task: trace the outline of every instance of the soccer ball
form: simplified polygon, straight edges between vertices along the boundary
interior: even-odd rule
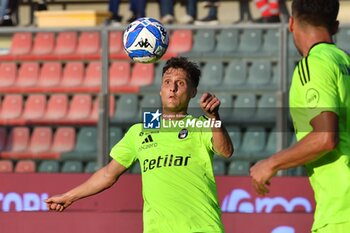
[[[152,18],[144,17],[145,18],[140,18],[130,23],[124,32],[123,37],[123,41],[124,49],[130,58],[136,62],[145,63],[150,63],[154,62],[158,60],[163,56],[167,49],[169,41],[168,34],[166,28],[158,21]]]

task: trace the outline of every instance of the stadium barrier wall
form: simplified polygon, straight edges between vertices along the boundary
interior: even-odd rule
[[[140,175],[127,174],[121,177],[117,184],[104,192],[75,203],[68,209],[62,213],[48,212],[44,200],[51,195],[62,193],[87,179],[90,174],[48,174],[44,176],[40,174],[0,174],[0,233],[61,233],[65,232],[104,233],[112,232],[135,233],[142,233],[142,196]],[[306,177],[276,177],[272,179],[270,192],[266,197],[257,196],[251,186],[250,177],[227,177],[222,176],[216,178],[218,187],[218,195],[223,215],[223,219],[227,233],[298,233],[309,232],[311,227],[315,205],[313,198],[313,193]]]

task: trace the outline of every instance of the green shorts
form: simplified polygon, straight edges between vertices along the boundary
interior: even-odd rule
[[[328,224],[325,226],[316,230],[312,231],[312,233],[349,233],[350,231],[350,221],[348,222],[338,223],[332,224]]]

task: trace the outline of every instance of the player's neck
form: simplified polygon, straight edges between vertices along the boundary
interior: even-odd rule
[[[330,35],[326,30],[320,30],[314,29],[316,30],[308,30],[304,32],[305,36],[303,37],[303,41],[302,54],[305,58],[307,56],[310,50],[315,44],[320,43],[333,43],[332,37]]]

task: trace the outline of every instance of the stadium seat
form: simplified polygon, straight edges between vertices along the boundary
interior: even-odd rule
[[[269,156],[277,151],[277,145],[276,141],[277,139],[277,133],[275,129],[272,129],[270,133],[268,134],[267,141],[266,145],[262,154],[260,154],[264,157]]]
[[[98,97],[96,97],[93,101],[91,113],[89,118],[94,121],[97,121],[98,119],[100,110],[99,109],[99,104],[100,102]],[[112,95],[110,95],[109,102],[109,117],[112,118],[115,113],[115,97]]]
[[[350,29],[348,28],[340,28],[339,32],[336,34],[336,38],[335,36],[337,46],[342,49],[350,53],[350,47],[349,43],[350,39]]]
[[[74,128],[72,127],[66,127],[62,126],[57,128],[54,134],[53,141],[51,146],[50,151],[59,153],[66,152],[74,150],[76,141],[76,133]]]
[[[274,93],[264,93],[261,97],[257,104],[257,109],[255,117],[256,117],[256,120],[260,122],[265,121],[275,122],[276,118],[276,112],[277,114],[276,108],[277,110],[276,99],[276,94]]]
[[[59,162],[56,160],[42,160],[39,165],[38,170],[38,172],[43,173],[58,173],[60,171]]]
[[[255,94],[251,93],[240,93],[236,98],[234,102],[234,106],[233,113],[232,115],[234,120],[243,121],[249,121],[254,120],[254,116],[256,111],[256,98]]]
[[[265,148],[266,142],[267,142],[267,138],[265,128],[261,127],[257,127],[251,126],[252,127],[248,127],[242,138],[242,144],[238,154],[246,158],[255,158],[257,154],[261,153]]]
[[[188,112],[191,115],[195,117],[199,117],[203,115],[204,113],[200,107],[200,99],[202,95],[202,93],[197,93],[195,97],[194,98],[190,100],[187,113]]]
[[[93,61],[89,63],[86,69],[86,71],[85,76],[83,80],[84,80],[82,85],[84,86],[91,87],[100,87],[102,80],[102,65],[100,61]]]
[[[115,61],[113,62],[112,62],[110,67],[109,70],[109,86],[112,87],[123,86],[128,85],[129,81],[130,81],[131,73],[130,63],[126,61]]]
[[[224,122],[231,121],[232,117],[233,101],[233,96],[229,93],[220,93],[216,95],[217,97],[220,101],[221,102],[220,107],[220,116],[221,120],[226,121]]]
[[[54,54],[59,55],[63,55],[72,54],[74,53],[77,46],[78,37],[77,32],[73,31],[62,31],[64,32],[59,32],[56,39],[56,44],[54,50]]]
[[[13,167],[13,162],[11,160],[7,160],[8,159],[4,160],[0,160],[0,173],[9,173],[13,172],[14,166]]]
[[[140,101],[140,107],[141,111],[143,111],[142,109],[146,108],[157,109],[161,109],[161,100],[159,94],[144,94],[143,98]]]
[[[215,30],[211,29],[198,29],[195,34],[193,40],[193,45],[192,50],[188,53],[186,53],[186,56],[200,57],[201,56],[209,53],[214,51],[216,44],[215,34]]]
[[[67,62],[64,68],[63,75],[60,85],[60,86],[65,87],[74,87],[81,86],[82,84],[85,70],[84,65],[82,62]]]
[[[152,84],[148,86],[145,86],[141,87],[141,92],[147,92],[151,91],[152,92],[156,91],[157,92],[159,91],[162,84],[162,74],[163,68],[166,62],[164,61],[160,61],[156,63],[154,80]]]
[[[265,35],[264,33],[264,37],[262,47],[262,53],[266,56],[278,56],[279,54],[278,55],[280,48],[280,33],[278,29],[273,28],[271,29],[267,29]]]
[[[6,94],[2,102],[2,104],[0,118],[4,120],[9,119],[15,119],[21,117],[23,110],[23,98],[21,94],[8,94],[7,96]]]
[[[112,54],[117,54],[123,52],[123,41],[122,43],[123,32],[121,31],[110,31],[109,34],[109,53]]]
[[[10,54],[13,55],[21,55],[28,54],[31,52],[33,39],[32,37],[32,33],[28,32],[15,32],[13,36],[11,45],[10,50]]]
[[[234,146],[234,150],[237,151],[239,150],[241,145],[242,137],[241,131],[239,127],[232,126],[228,126],[230,127],[227,127],[227,130],[231,140]]]
[[[51,121],[63,119],[66,117],[68,110],[68,96],[65,94],[52,94],[48,101],[47,105],[47,109],[44,116],[44,119],[48,121]]]
[[[18,77],[17,77],[15,85],[18,87],[24,87],[35,86],[37,83],[37,79],[38,81],[40,66],[39,68],[39,63],[35,62],[23,62],[20,67],[18,73]]]
[[[246,85],[247,79],[247,64],[245,61],[239,60],[233,60],[229,62],[223,81],[223,86],[222,84],[221,89],[225,90],[229,90],[242,88],[242,86]]]
[[[100,49],[100,36],[99,32],[83,31],[82,33],[81,31],[78,41],[78,45],[76,51],[77,54],[84,55],[93,55],[98,53]]]
[[[42,55],[51,54],[53,51],[55,44],[55,36],[54,32],[38,32],[35,37],[33,45],[32,52],[30,52],[34,55]]]
[[[263,59],[265,60],[256,60],[252,61],[252,64],[250,68],[248,77],[247,81],[247,85],[252,88],[260,88],[267,87],[271,84],[272,78],[272,70],[271,63],[269,60]]]
[[[91,113],[92,109],[92,96],[89,94],[76,94],[71,99],[66,119],[71,120],[88,119]]]
[[[243,29],[243,31],[240,36],[240,40],[238,49],[238,53],[241,55],[252,55],[256,56],[257,55],[261,52],[262,40],[262,29]]]
[[[75,147],[73,151],[70,151],[61,153],[61,160],[65,160],[90,161],[95,161],[97,156],[97,129],[94,127],[81,127],[78,133]]]
[[[215,52],[217,55],[230,56],[232,53],[237,51],[238,47],[238,38],[239,38],[237,29],[221,29],[217,37],[217,43],[215,48]]]
[[[228,175],[231,176],[248,176],[249,174],[250,165],[248,161],[231,161],[228,168]]]
[[[163,57],[171,58],[169,57],[180,55],[178,54],[185,53],[191,51],[192,47],[193,39],[192,30],[186,29],[177,29],[172,32],[170,37],[169,38],[169,45],[166,53]]]
[[[61,171],[63,173],[82,173],[83,171],[83,166],[82,162],[78,161],[65,161],[62,166]]]
[[[32,94],[30,95],[29,95],[26,101],[24,109],[22,116],[23,119],[29,120],[33,120],[40,119],[44,116],[46,109],[46,96],[43,94]]]
[[[5,150],[6,146],[7,135],[7,131],[5,127],[0,127],[0,154],[1,152],[1,151]]]
[[[59,84],[61,80],[62,74],[62,67],[60,62],[44,62],[40,71],[38,80],[37,85],[39,87],[57,87]]]
[[[32,173],[36,172],[36,163],[32,160],[21,160],[16,163],[14,171],[16,173]]]
[[[9,87],[15,84],[15,83],[17,76],[17,69],[16,64],[12,62],[7,62],[9,63],[1,63],[0,66],[0,87]]]
[[[29,128],[27,127],[13,127],[11,131],[10,132],[8,139],[7,138],[6,148],[5,150],[9,152],[17,152],[26,151],[28,147],[29,143],[30,135]]]
[[[288,56],[291,57],[300,57],[300,55],[297,50],[294,44],[293,37],[291,33],[288,33],[287,44],[288,42]]]
[[[84,170],[85,173],[93,173],[95,172],[100,168],[96,162],[92,161],[90,162],[88,162],[85,167]]]
[[[112,120],[112,121],[119,122],[134,122],[138,119],[139,107],[139,103],[138,96],[134,94],[122,94],[124,95],[120,95],[116,102],[116,111]]]
[[[129,85],[134,86],[147,86],[152,84],[154,80],[154,65],[152,64],[135,63],[133,67],[131,75],[131,79]]]
[[[223,63],[220,61],[209,61],[203,66],[202,71],[202,76],[199,83],[198,89],[202,89],[208,90],[206,89],[211,88],[220,87],[221,84],[223,79],[224,73],[223,68],[224,70]]]
[[[226,165],[224,160],[216,159],[213,162],[213,169],[214,175],[226,175]]]
[[[118,127],[110,127],[109,130],[109,145],[110,149],[122,139],[123,135],[122,129]]]
[[[49,151],[51,147],[53,134],[52,129],[51,127],[43,127],[37,126],[36,128],[35,126],[31,135],[29,144],[28,149],[29,152],[36,153],[45,152]]]

